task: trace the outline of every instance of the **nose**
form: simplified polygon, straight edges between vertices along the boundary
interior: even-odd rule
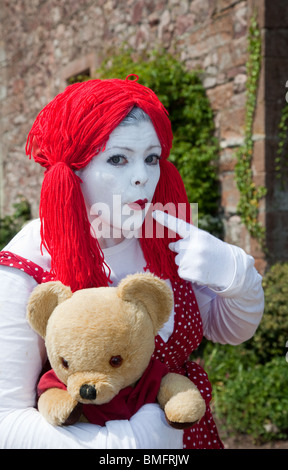
[[[81,398],[89,400],[93,400],[95,399],[97,394],[96,391],[95,386],[87,384],[83,384],[80,388],[80,394]]]
[[[147,183],[148,179],[148,177],[147,172],[144,166],[145,165],[137,165],[134,169],[133,176],[132,174],[131,182],[132,186],[143,186]]]

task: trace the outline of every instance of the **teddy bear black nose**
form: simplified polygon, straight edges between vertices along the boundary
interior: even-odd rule
[[[87,384],[83,384],[80,388],[80,394],[81,398],[90,400],[94,400],[96,397],[96,390],[94,386],[92,385]]]

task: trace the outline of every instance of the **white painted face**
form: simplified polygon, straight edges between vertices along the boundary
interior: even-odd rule
[[[161,146],[154,128],[151,122],[142,121],[134,125],[118,126],[111,134],[104,150],[100,151],[89,163],[86,167],[77,172],[82,181],[81,187],[85,201],[90,222],[95,231],[98,238],[119,238],[118,242],[130,233],[140,228],[145,216],[145,203],[151,203],[160,175],[159,161],[161,156]],[[110,232],[113,227],[113,233]]]

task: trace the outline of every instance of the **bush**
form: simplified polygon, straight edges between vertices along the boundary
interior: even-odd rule
[[[253,349],[259,360],[263,364],[278,356],[283,356],[285,351],[285,345],[288,339],[288,263],[277,263],[265,274],[263,281],[263,287],[265,295],[265,306],[263,318],[257,331],[253,338],[246,344],[246,349]]]
[[[284,357],[277,357],[268,363],[254,366],[247,369],[241,367],[234,378],[230,377],[214,390],[215,403],[218,417],[224,419],[226,428],[231,432],[243,433],[251,435],[256,441],[261,442],[276,439],[288,439],[288,365]]]
[[[219,386],[221,390],[222,385],[228,381],[232,380],[232,381],[236,380],[238,375],[242,373],[243,370],[249,370],[257,365],[257,358],[253,350],[246,350],[244,344],[236,346],[229,345],[215,344],[210,342],[206,342],[202,358],[205,364],[205,369],[209,376],[210,381],[214,384],[216,388]]]
[[[23,198],[21,196],[18,201],[13,205],[14,211],[13,215],[7,215],[0,219],[0,250],[4,248],[7,243],[13,238],[22,227],[25,222],[31,219],[31,212],[29,203]]]
[[[214,135],[214,128],[213,113],[204,88],[201,82],[201,76],[200,72],[187,71],[182,63],[164,51],[152,53],[148,55],[135,58],[130,51],[123,51],[108,58],[95,73],[102,78],[124,78],[131,73],[138,75],[140,83],[153,89],[168,111],[172,126],[174,138],[170,159],[177,167],[183,179],[190,203],[198,203],[199,226],[217,235],[222,235],[222,226],[219,215],[219,200],[218,161],[219,149],[217,140]]]

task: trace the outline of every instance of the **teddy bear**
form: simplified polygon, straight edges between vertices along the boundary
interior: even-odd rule
[[[170,373],[165,364],[154,358],[155,337],[169,317],[173,308],[173,294],[166,282],[150,273],[138,273],[125,277],[117,287],[102,287],[82,289],[74,292],[59,281],[52,281],[40,284],[31,292],[27,307],[27,318],[30,325],[45,341],[48,358],[52,369],[43,375],[38,385],[38,410],[51,425],[71,425],[81,419],[101,425],[112,419],[129,419],[143,404],[157,402],[164,411],[167,421],[171,426],[181,429],[188,428],[201,419],[205,412],[205,402],[197,388],[189,378],[176,373]]]

